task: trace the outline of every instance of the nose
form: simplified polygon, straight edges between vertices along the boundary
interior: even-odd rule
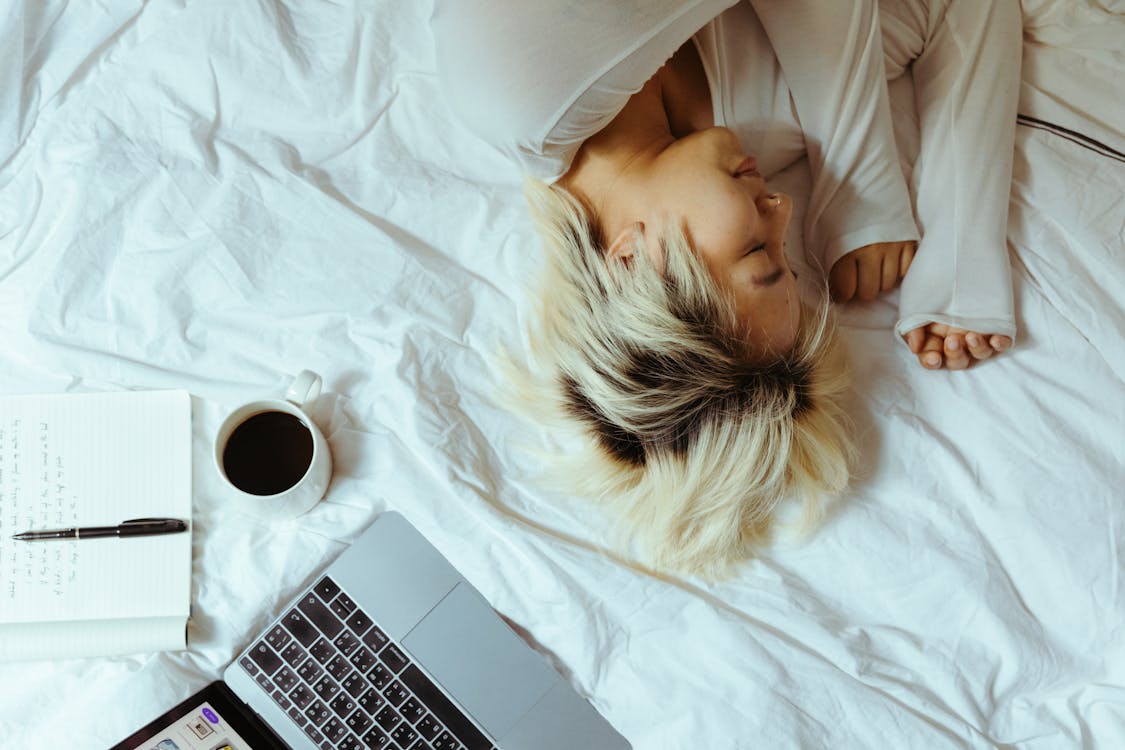
[[[779,261],[787,266],[783,248],[785,235],[787,230],[792,211],[792,202],[788,195],[778,193],[764,193],[756,199],[756,204],[762,218],[767,226],[771,241],[769,245],[774,247]]]
[[[787,195],[779,193],[768,193],[764,192],[755,200],[758,210],[763,217],[772,222],[777,222],[783,226],[787,223],[792,210],[792,201]]]

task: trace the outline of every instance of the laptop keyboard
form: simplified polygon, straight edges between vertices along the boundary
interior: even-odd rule
[[[239,659],[239,663],[306,734],[315,746],[324,750],[497,750],[465,715],[329,576],[323,577]]]

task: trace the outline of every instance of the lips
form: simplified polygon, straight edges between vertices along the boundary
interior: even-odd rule
[[[747,156],[738,167],[735,172],[735,177],[748,176],[759,177],[761,176],[757,169],[757,162],[755,156]]]

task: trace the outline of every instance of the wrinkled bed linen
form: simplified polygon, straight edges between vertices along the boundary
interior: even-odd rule
[[[810,540],[786,540],[721,583],[653,577],[606,550],[611,536],[598,507],[542,488],[536,480],[555,445],[553,436],[508,414],[496,351],[522,351],[541,255],[505,157],[458,131],[435,86],[426,3],[68,2],[23,0],[0,10],[0,386],[4,393],[182,386],[194,395],[193,613],[187,651],[116,658],[0,664],[0,747],[104,748],[214,678],[283,605],[386,508],[405,514],[637,748],[1117,748],[1125,745],[1125,440],[1125,249],[1123,97],[1125,10],[1119,2],[1026,1],[1025,60],[1009,231],[1020,342],[1011,352],[965,373],[924,372],[894,337],[895,297],[841,311],[856,384],[847,404],[862,453],[853,488],[835,516]],[[209,441],[227,409],[254,396],[277,393],[303,367],[320,371],[327,385],[316,414],[330,437],[337,472],[326,500],[297,521],[265,525],[225,506],[209,461]],[[808,178],[798,164],[777,182],[800,199]]]

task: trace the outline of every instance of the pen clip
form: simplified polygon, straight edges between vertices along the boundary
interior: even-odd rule
[[[163,517],[165,518],[143,518],[127,520],[118,525],[120,529],[153,526],[170,532],[186,530],[190,525],[181,519]]]

